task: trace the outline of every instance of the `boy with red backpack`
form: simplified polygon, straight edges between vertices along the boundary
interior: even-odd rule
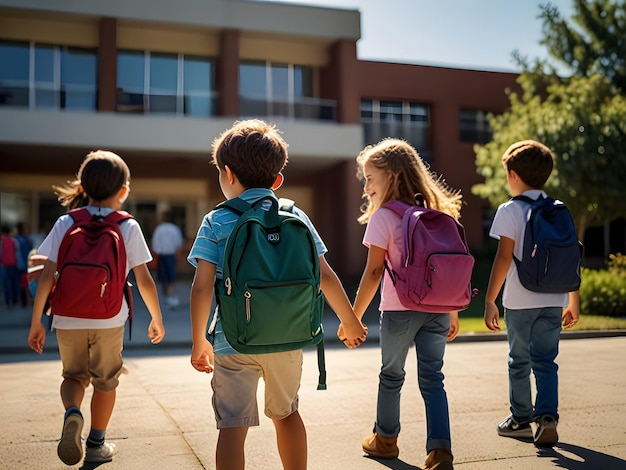
[[[130,192],[130,172],[125,162],[115,153],[98,150],[87,155],[80,168],[76,180],[63,187],[54,187],[60,203],[72,210],[59,218],[37,252],[48,258],[40,276],[34,302],[28,342],[31,349],[42,354],[47,331],[42,322],[42,315],[49,299],[53,317],[52,327],[56,330],[58,346],[63,368],[63,379],[60,392],[65,411],[62,435],[57,450],[59,458],[67,465],[76,465],[85,456],[85,463],[109,462],[117,450],[115,444],[105,442],[105,433],[114,407],[119,376],[124,372],[122,356],[124,326],[132,308],[127,282],[128,273],[132,269],[140,293],[152,317],[148,330],[148,336],[154,344],[159,343],[165,334],[156,286],[145,264],[152,259],[140,226],[129,214],[119,210]],[[94,388],[91,403],[91,426],[84,453],[81,438],[84,420],[80,409],[85,390],[91,383]]]

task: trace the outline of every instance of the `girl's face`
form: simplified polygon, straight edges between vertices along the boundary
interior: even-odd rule
[[[383,199],[387,193],[387,190],[390,183],[391,177],[390,173],[386,170],[380,169],[366,161],[363,166],[364,178],[365,178],[364,187],[364,192],[375,207],[380,207],[385,202]]]

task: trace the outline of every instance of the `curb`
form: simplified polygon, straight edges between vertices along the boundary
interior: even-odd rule
[[[155,345],[143,342],[136,342],[128,341],[124,343],[124,351],[136,351],[156,349],[160,351],[165,350],[178,350],[191,348],[191,342],[178,340]],[[626,329],[620,329],[618,330],[599,330],[565,331],[561,333],[561,340],[596,338],[621,337],[626,336]],[[464,333],[460,334],[454,339],[454,343],[482,342],[507,341],[506,331],[497,333]],[[0,355],[15,355],[33,352],[26,344],[25,346],[18,346],[0,347]],[[324,340],[325,346],[333,347],[342,343],[333,335],[329,335]],[[56,345],[47,346],[47,350],[59,351]],[[375,344],[366,342],[363,346],[372,346]]]

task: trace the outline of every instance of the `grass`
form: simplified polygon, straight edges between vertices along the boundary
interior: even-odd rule
[[[605,330],[626,329],[626,319],[613,317],[589,315],[581,315],[579,322],[572,328],[565,331]],[[489,331],[485,325],[482,317],[470,317],[461,312],[459,318],[459,333],[485,333]],[[506,331],[506,325],[504,320],[501,316],[499,323],[502,331]]]

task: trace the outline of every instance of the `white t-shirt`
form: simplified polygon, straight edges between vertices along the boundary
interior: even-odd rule
[[[134,218],[121,222],[120,227],[124,241],[127,259],[126,273],[128,274],[132,268],[151,261],[152,257],[139,224]],[[104,329],[113,328],[124,325],[128,317],[129,308],[124,298],[120,312],[114,317],[107,319],[91,319],[68,317],[54,314],[52,326],[58,329]],[[38,249],[38,253],[48,257],[50,261],[57,262],[60,244],[66,232],[74,223],[70,215],[65,214],[58,218],[53,227]],[[109,208],[99,208],[91,206],[85,206],[91,214],[101,213],[104,217],[113,211]]]
[[[366,228],[363,240],[363,244],[368,247],[374,245],[387,251],[387,258],[391,269],[395,266],[399,266],[401,262],[401,248],[403,243],[402,224],[402,219],[392,211],[385,208],[381,208],[372,214]],[[403,311],[407,309],[399,300],[395,287],[386,269],[384,272],[381,293],[381,299],[379,307],[379,311]]]
[[[152,248],[155,253],[162,255],[174,255],[182,245],[183,241],[182,232],[178,226],[170,222],[165,222],[160,224],[156,227],[152,237]]]
[[[510,309],[520,309],[550,307],[566,307],[569,301],[567,293],[539,293],[525,289],[520,282],[515,262],[513,259],[507,273],[502,296],[503,306]],[[522,259],[524,235],[527,220],[530,216],[530,205],[522,201],[509,200],[499,206],[494,218],[489,235],[493,238],[500,240],[502,236],[512,239],[514,243],[513,255],[518,259]],[[541,195],[547,197],[546,193],[541,190],[528,190],[522,194],[536,200]]]

